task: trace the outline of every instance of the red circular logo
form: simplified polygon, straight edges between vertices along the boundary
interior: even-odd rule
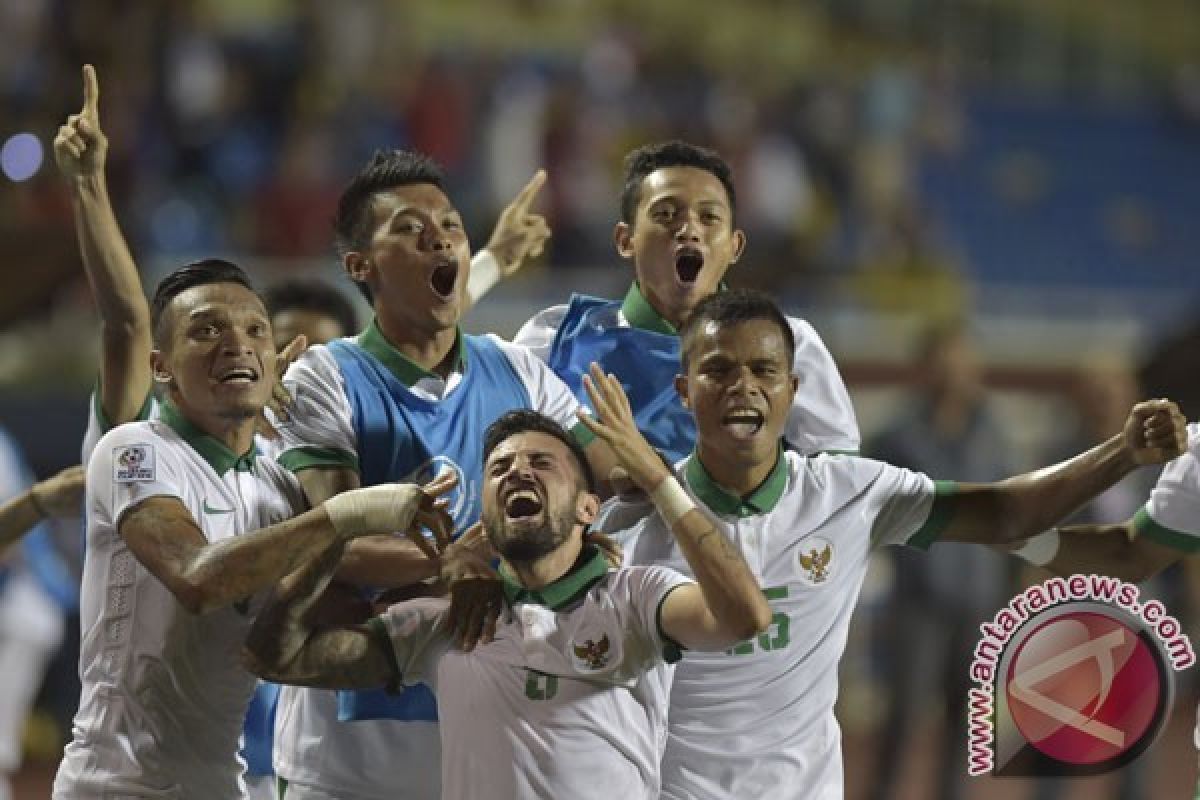
[[[1152,735],[1166,688],[1153,647],[1136,631],[1114,617],[1091,611],[1079,611],[1058,616],[1044,623],[1023,640],[1009,664],[1005,688],[1013,721],[1027,742],[1043,754],[1065,765],[1094,765],[1117,758],[1138,745],[1148,733]]]

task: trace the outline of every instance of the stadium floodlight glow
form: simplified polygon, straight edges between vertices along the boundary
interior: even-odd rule
[[[41,142],[34,133],[24,132],[12,135],[0,149],[0,168],[12,182],[23,182],[37,173],[43,163],[44,149]]]

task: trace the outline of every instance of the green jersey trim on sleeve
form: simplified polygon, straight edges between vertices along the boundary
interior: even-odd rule
[[[1190,554],[1200,552],[1200,536],[1191,535],[1168,528],[1155,521],[1145,509],[1141,508],[1136,513],[1133,519],[1134,527],[1138,534],[1158,544]]]
[[[402,686],[402,675],[394,644],[383,619],[377,616],[367,621],[366,626],[369,636],[373,637],[383,648],[391,670],[392,676],[385,689],[391,693],[398,693]]]
[[[935,481],[935,496],[928,516],[925,522],[906,542],[908,546],[926,550],[941,536],[953,518],[959,486],[955,481]]]
[[[360,471],[357,455],[340,449],[330,448],[305,446],[289,450],[281,454],[278,458],[278,462],[286,469],[294,473],[313,468],[347,468],[359,473]]]
[[[596,434],[591,431],[583,422],[578,422],[570,428],[568,432],[582,448],[586,449],[596,438]]]
[[[667,598],[677,589],[691,584],[681,583],[670,588],[661,598],[656,609],[655,617],[657,632],[663,643],[662,657],[665,663],[674,664],[681,660],[684,648],[670,637],[664,630],[662,624],[662,611]]]

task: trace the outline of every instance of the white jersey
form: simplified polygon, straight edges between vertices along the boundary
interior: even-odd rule
[[[861,439],[852,402],[832,356],[814,327],[804,319],[788,316],[795,343],[793,372],[800,382],[783,436],[792,448],[807,454],[826,451],[858,452]],[[543,361],[549,361],[554,343],[569,308],[566,304],[546,308],[526,322],[512,341],[528,348]],[[626,311],[631,307],[643,316],[657,315],[641,295],[636,284],[629,291],[622,308],[616,309],[609,324],[617,328],[629,328],[632,324]]]
[[[440,791],[439,774],[440,744],[437,724],[429,721],[369,720],[339,722],[336,692],[285,686],[280,692],[274,750],[274,771],[287,780],[343,798],[362,800],[393,800],[397,786],[404,786],[406,798],[438,798]],[[296,404],[289,422],[277,425],[284,438],[280,462],[295,471],[314,466],[358,467],[359,458],[369,449],[393,452],[406,446],[397,441],[358,442],[351,403],[337,359],[327,345],[310,348],[289,368],[284,381]],[[527,350],[490,335],[483,337],[501,353],[533,407],[571,429],[579,403],[557,376]],[[439,405],[462,401],[470,365],[459,364],[446,378],[420,371],[400,358],[373,322],[366,332],[354,340],[395,375],[418,402]],[[479,513],[478,477],[482,468],[482,456],[472,455],[467,463],[457,463],[461,481],[450,501],[457,525],[472,523]],[[478,447],[488,420],[477,414],[465,414],[438,424],[448,425],[446,442],[463,435]],[[435,462],[464,462],[463,454],[445,447],[436,449]],[[392,476],[391,480],[420,479],[426,464],[412,464],[412,472]],[[478,385],[474,388],[486,400],[489,387]],[[394,460],[399,464],[411,455],[399,452]]]
[[[934,498],[941,488],[924,475],[846,454],[804,457],[788,450],[762,487],[745,500],[727,493],[714,484],[694,457],[680,463],[680,476],[691,494],[713,513],[719,529],[738,547],[764,591],[774,614],[769,630],[722,653],[688,652],[677,666],[671,697],[669,738],[663,761],[663,798],[795,798],[833,800],[843,797],[840,729],[834,715],[838,667],[872,546],[905,543],[924,547],[937,536],[941,524]],[[655,513],[642,520],[624,540],[628,562],[664,565],[689,574],[687,562],[661,518]]]
[[[129,423],[100,438],[87,473],[87,544],[81,596],[81,702],[55,785],[55,799],[142,797],[207,800],[243,797],[242,764],[236,753],[254,677],[240,667],[240,650],[256,610],[254,599],[203,615],[190,614],[136,558],[117,531],[124,513],[150,496],[178,497],[211,543],[281,522],[305,507],[296,479],[276,464],[250,454],[238,458],[221,443],[190,426],[174,410],[164,406],[161,420]]]
[[[448,603],[445,598],[416,600],[394,606],[379,619],[392,642],[398,671],[405,683],[421,681],[431,686],[438,698],[443,748],[443,799],[466,800],[488,797],[654,800],[659,794],[659,758],[665,741],[670,672],[668,662],[678,650],[658,630],[658,610],[668,593],[688,580],[671,570],[656,567],[609,570],[603,556],[596,551],[582,567],[539,593],[509,591],[513,611],[498,626],[496,640],[469,653],[456,649],[440,628]]]
[[[1188,450],[1178,458],[1167,464],[1160,476],[1146,505],[1135,515],[1134,522],[1139,536],[1143,536],[1159,544],[1175,548],[1189,554],[1200,552],[1200,424],[1193,423],[1188,426]],[[1194,744],[1200,750],[1200,719],[1193,736]]]

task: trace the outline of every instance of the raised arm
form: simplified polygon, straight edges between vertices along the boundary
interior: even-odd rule
[[[92,65],[83,66],[84,103],[80,113],[71,115],[60,129],[54,143],[56,161],[70,188],[75,226],[86,274],[99,310],[102,324],[102,356],[100,368],[99,402],[109,423],[115,425],[136,419],[151,389],[150,353],[152,346],[150,311],[135,264],[120,230],[110,202],[105,175],[105,166],[108,144],[100,125],[98,80]]]
[[[485,249],[473,259],[467,290],[469,304],[474,305],[501,279],[516,273],[525,262],[540,256],[551,233],[544,216],[531,212],[531,207],[547,178],[545,171],[539,169],[530,180],[502,212]]]
[[[375,535],[360,537],[349,543],[335,574],[336,580],[354,585],[383,589],[404,587],[437,576],[440,566],[438,554],[419,548],[412,539],[397,536],[389,532],[397,529],[384,528],[374,531]],[[314,507],[344,492],[356,489],[360,486],[360,476],[351,468],[311,468],[300,471],[297,475],[310,505]]]
[[[315,559],[334,546],[341,547],[354,538],[380,530],[407,530],[418,511],[432,513],[430,494],[404,483],[348,491],[301,515],[254,532],[209,543],[189,511],[177,497],[150,496],[127,511],[119,522],[119,532],[139,561],[164,584],[188,611],[199,614],[230,605],[278,582],[281,578]]]
[[[1182,454],[1187,448],[1186,423],[1177,405],[1165,399],[1135,404],[1120,434],[1072,459],[999,482],[987,484],[960,484],[955,494],[945,498],[949,514],[947,525],[940,538],[947,541],[973,542],[1002,545],[1018,542],[1046,530],[1122,478],[1138,466],[1166,462]]]
[[[755,577],[734,545],[716,529],[711,519],[695,505],[663,461],[638,430],[627,398],[617,377],[605,374],[594,363],[584,383],[596,413],[595,419],[581,412],[580,418],[597,437],[609,445],[620,467],[632,482],[649,494],[657,509],[675,537],[698,582],[671,591],[661,608],[661,625],[664,633],[683,647],[698,650],[722,650],[769,627],[772,614]]]

